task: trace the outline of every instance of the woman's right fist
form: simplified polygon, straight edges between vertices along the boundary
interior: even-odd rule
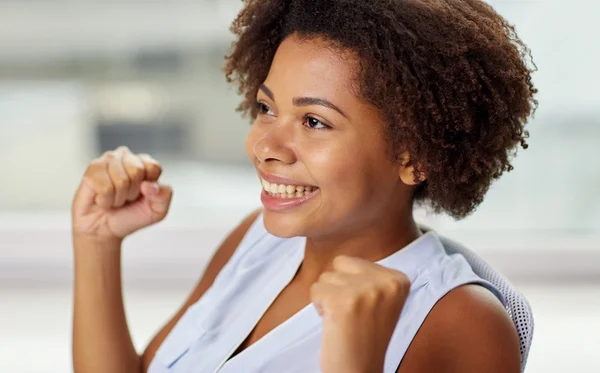
[[[144,154],[135,155],[126,147],[120,147],[114,151],[107,152],[101,157],[91,162],[75,195],[72,206],[72,213],[73,235],[78,236],[84,236],[96,239],[121,239],[138,230],[160,221],[167,215],[172,196],[172,189],[168,186],[161,185],[157,182],[162,170],[158,162],[148,155]]]

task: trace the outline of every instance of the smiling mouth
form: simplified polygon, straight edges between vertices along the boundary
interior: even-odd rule
[[[273,197],[284,199],[298,198],[310,195],[312,193],[316,192],[319,188],[315,186],[291,185],[280,184],[270,183],[262,178],[261,179],[262,185],[265,192],[269,195]]]

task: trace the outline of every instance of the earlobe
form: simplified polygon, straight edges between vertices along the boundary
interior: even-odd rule
[[[418,176],[415,175],[415,170],[414,166],[410,162],[410,156],[407,151],[401,155],[400,162],[399,175],[402,182],[407,185],[416,185],[426,180],[426,176],[424,172],[420,172]]]

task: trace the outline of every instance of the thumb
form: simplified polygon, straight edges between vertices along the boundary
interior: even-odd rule
[[[140,190],[150,209],[153,213],[161,217],[164,217],[168,211],[172,199],[173,191],[171,187],[167,185],[162,185],[155,182],[144,181],[140,186]]]

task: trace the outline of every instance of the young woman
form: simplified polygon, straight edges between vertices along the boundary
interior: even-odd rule
[[[519,339],[496,288],[476,276],[462,256],[447,254],[434,231],[424,231],[413,219],[413,205],[423,204],[457,218],[466,217],[480,204],[491,182],[512,168],[509,160],[519,145],[526,147],[524,126],[536,105],[526,49],[509,24],[484,2],[471,0],[249,0],[231,28],[237,37],[225,64],[226,79],[237,84],[244,100],[239,108],[254,121],[245,147],[262,186],[262,209],[251,214],[224,239],[199,282],[181,309],[157,334],[140,357],[133,348],[123,309],[120,273],[121,244],[126,235],[164,219],[172,194],[170,187],[159,184],[160,165],[148,155],[134,155],[126,147],[109,152],[90,164],[72,205],[75,260],[74,368],[77,373],[185,372],[420,373],[428,372],[501,373],[520,372]]]

